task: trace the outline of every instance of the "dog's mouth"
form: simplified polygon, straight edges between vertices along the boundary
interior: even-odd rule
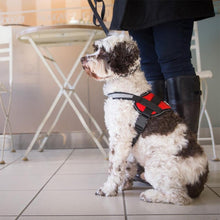
[[[99,80],[103,79],[99,77],[93,72],[91,70],[86,64],[83,64],[82,66],[85,71],[89,76],[94,78],[98,80]]]
[[[109,77],[100,77],[93,71],[91,69],[88,65],[87,59],[86,57],[82,57],[81,60],[82,66],[85,71],[89,76],[94,78],[95,79],[101,81],[105,80],[105,79]]]

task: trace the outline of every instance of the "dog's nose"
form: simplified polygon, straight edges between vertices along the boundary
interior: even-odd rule
[[[87,57],[85,56],[83,57],[81,57],[81,63],[82,63],[87,61]]]

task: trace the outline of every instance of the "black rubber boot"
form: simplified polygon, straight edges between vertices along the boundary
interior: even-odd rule
[[[168,101],[171,106],[171,108],[179,114],[185,121],[189,128],[193,134],[197,135],[199,118],[200,110],[200,98],[201,94],[200,87],[200,83],[199,76],[178,76],[180,77],[171,78],[167,79],[166,84],[168,97]]]
[[[167,101],[167,92],[165,84],[165,80],[151,80],[153,81],[149,81],[147,82],[151,85],[152,89],[152,93],[153,93],[157,96],[161,98],[163,100]]]

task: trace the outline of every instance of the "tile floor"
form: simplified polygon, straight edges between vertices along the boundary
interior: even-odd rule
[[[215,220],[220,219],[220,162],[214,162],[209,160],[210,172],[209,180],[202,195],[189,206],[177,206],[169,204],[156,204],[146,203],[139,200],[139,194],[146,186],[136,182],[133,190],[121,193],[116,197],[98,197],[94,195],[95,190],[105,181],[108,166],[101,153],[96,149],[74,149],[72,150],[45,150],[42,154],[36,151],[32,151],[27,162],[21,160],[24,151],[17,151],[16,153],[6,152],[5,159],[8,164],[0,165],[0,220],[10,220],[14,219],[25,220],[127,220],[142,220],[146,219],[155,220],[177,220],[187,220],[191,219],[196,220]],[[212,156],[211,146],[203,146],[210,160]],[[217,152],[220,156],[220,146],[217,146]]]

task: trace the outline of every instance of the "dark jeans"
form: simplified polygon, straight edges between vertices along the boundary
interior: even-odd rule
[[[150,81],[153,80],[158,80],[171,78],[179,76],[188,75],[195,75],[195,71],[192,65],[191,60],[191,54],[190,47],[193,28],[193,20],[180,20],[177,21],[166,23],[149,28],[141,30],[129,31],[129,33],[137,43],[139,47],[140,51],[141,61],[141,67],[145,74],[146,79]]]

